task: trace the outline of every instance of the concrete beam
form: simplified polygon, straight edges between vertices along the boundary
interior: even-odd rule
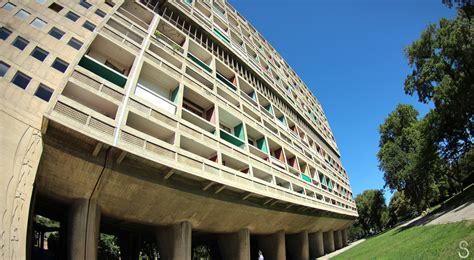
[[[99,235],[100,219],[100,210],[96,201],[83,199],[81,199],[74,202],[69,209],[68,220],[68,258],[74,260],[78,260],[97,259],[97,252]]]
[[[215,183],[211,181],[212,182],[210,182],[203,187],[202,190],[205,191],[210,188],[214,183],[215,185]]]
[[[192,227],[190,222],[185,221],[168,227],[163,228],[159,228],[156,230],[158,249],[160,253],[161,259],[191,260],[191,249],[192,231]]]
[[[317,232],[308,234],[309,246],[310,254],[310,258],[313,259],[324,255],[324,247],[323,234],[322,230]]]
[[[221,255],[223,259],[236,260],[250,260],[250,233],[248,229],[243,229],[235,233],[219,235],[218,243]]]
[[[164,177],[165,180],[169,179],[175,172],[175,170],[174,169],[170,169],[166,174]]]
[[[124,159],[126,157],[127,153],[126,151],[122,151],[118,157],[116,161],[118,163],[116,164],[121,164],[121,163]]]
[[[309,246],[308,235],[307,231],[303,231],[301,232],[296,234],[288,235],[286,237],[286,249],[287,259],[294,260],[309,260]]]
[[[224,188],[227,186],[223,185],[222,186],[218,188],[215,192],[216,194],[220,193],[223,189],[224,191]]]
[[[342,248],[342,235],[340,230],[336,230],[335,232],[334,230],[334,239],[335,249],[337,250],[341,248]]]
[[[342,243],[343,247],[346,247],[348,244],[348,231],[349,230],[345,229],[341,231],[342,233]]]
[[[262,252],[265,260],[286,260],[286,252],[285,235],[284,231],[280,231],[270,235],[260,235],[256,236],[257,244],[257,253],[259,249]]]
[[[92,153],[92,154],[95,158],[100,152],[103,146],[103,143],[102,142],[98,142],[95,147]]]
[[[335,251],[334,239],[334,235],[332,230],[328,231],[323,233],[324,246],[324,250],[325,254],[328,254],[334,251]]]

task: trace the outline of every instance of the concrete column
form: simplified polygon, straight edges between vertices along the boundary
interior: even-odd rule
[[[287,259],[302,260],[309,260],[309,248],[308,235],[307,231],[302,231],[302,232],[295,234],[291,235],[287,235],[286,239],[286,243]]]
[[[68,245],[69,250],[68,255],[68,259],[77,260],[82,260],[97,259],[97,252],[99,235],[100,219],[100,208],[96,201],[90,200],[82,199],[74,202],[69,211],[68,230]]]
[[[286,260],[286,256],[285,233],[282,231],[277,232],[277,233],[269,235],[261,235],[257,236],[257,247],[258,245],[257,251],[261,250],[263,254],[265,260]]]
[[[218,242],[219,247],[221,255],[222,255],[223,259],[236,260],[250,260],[250,233],[248,229],[243,229],[235,233],[219,235]]]
[[[342,235],[340,230],[336,230],[335,232],[334,230],[334,239],[335,249],[337,250],[341,248],[342,248]]]
[[[348,231],[349,230],[346,229],[342,230],[342,243],[343,247],[346,247],[348,244]]]
[[[333,231],[326,231],[328,232],[323,232],[324,248],[325,255],[326,254],[333,252],[335,250],[334,239]]]
[[[191,260],[192,251],[191,253],[192,228],[190,222],[185,221],[168,227],[157,229],[156,234],[157,234],[158,250],[162,259],[185,260]]]
[[[322,230],[317,232],[308,234],[309,246],[310,254],[310,258],[313,259],[324,255],[324,249],[323,234]]]

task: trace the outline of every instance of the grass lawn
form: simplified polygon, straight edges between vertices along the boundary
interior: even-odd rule
[[[474,259],[474,221],[464,221],[455,223],[436,225],[420,226],[416,226],[404,229],[399,227],[395,228],[377,236],[371,238],[349,250],[331,259],[460,259],[458,252],[465,255],[466,251],[460,249],[459,243],[464,240],[469,244],[466,247],[470,252],[468,259]]]

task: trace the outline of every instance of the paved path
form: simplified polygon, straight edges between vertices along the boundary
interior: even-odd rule
[[[435,214],[433,215],[437,216],[426,224],[428,225],[437,224],[442,224],[461,221],[466,220],[474,220],[474,201],[470,201],[463,204],[453,209],[448,211]]]
[[[361,240],[356,241],[343,248],[342,248],[331,253],[323,256],[319,258],[315,258],[318,260],[327,260],[346,251],[359,244],[365,241],[365,239],[361,239]]]

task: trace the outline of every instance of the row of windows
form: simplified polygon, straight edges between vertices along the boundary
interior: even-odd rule
[[[31,80],[31,77],[20,71],[17,71],[10,82],[17,86],[20,88],[25,89],[26,89]],[[45,85],[40,83],[34,94],[37,97],[47,102],[49,102],[50,99],[53,93],[53,90]],[[2,61],[0,61],[0,77],[4,77],[11,66]]]

